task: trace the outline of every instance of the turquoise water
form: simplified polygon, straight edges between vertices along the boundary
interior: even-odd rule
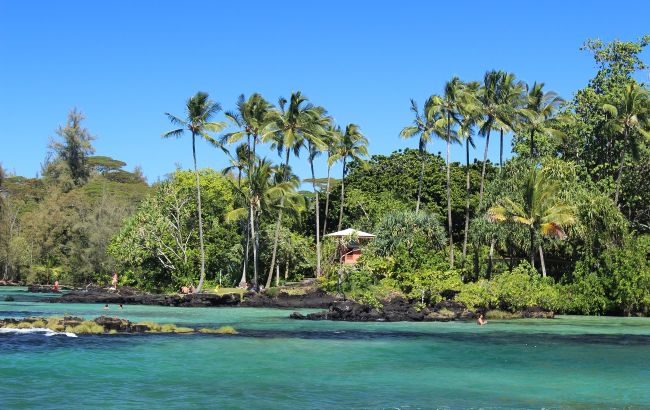
[[[438,323],[357,323],[293,321],[287,318],[290,311],[275,309],[233,308],[180,308],[133,306],[103,312],[101,305],[43,303],[42,299],[50,295],[32,295],[19,288],[0,288],[0,317],[47,316],[69,314],[91,318],[105,313],[137,321],[146,320],[200,326],[234,325],[240,336],[211,335],[128,335],[64,337],[35,334],[0,334],[0,408],[35,408],[42,409],[81,408],[137,409],[144,408],[387,408],[413,409],[422,408],[582,408],[650,408],[650,318],[561,317],[551,320],[492,321],[484,328],[468,322]],[[16,301],[4,302],[7,294],[13,295]]]

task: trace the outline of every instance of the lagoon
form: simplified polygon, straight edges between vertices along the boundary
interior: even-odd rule
[[[24,288],[0,288],[0,317],[59,316],[66,314],[92,318],[104,314],[136,321],[148,320],[190,326],[233,326],[241,333],[237,336],[196,334],[188,335],[117,335],[68,337],[37,334],[0,334],[0,408],[22,409],[95,408],[124,409],[157,408],[410,408],[650,408],[650,318],[625,318],[561,316],[553,320],[492,321],[482,328],[471,322],[428,323],[363,323],[294,321],[288,318],[288,310],[244,308],[176,308],[153,306],[127,306],[121,311],[114,306],[106,313],[99,304],[46,304],[44,295],[27,293]],[[9,294],[16,300],[4,301]]]

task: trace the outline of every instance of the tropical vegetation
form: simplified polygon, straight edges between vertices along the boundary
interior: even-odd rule
[[[494,308],[514,311],[532,305],[570,314],[650,314],[650,90],[635,77],[646,66],[639,56],[650,41],[650,35],[635,41],[587,41],[582,49],[593,54],[597,69],[592,79],[572,96],[560,97],[539,80],[527,83],[508,71],[489,70],[479,82],[453,77],[421,106],[414,100],[404,102],[414,117],[410,124],[397,124],[395,139],[417,137],[417,149],[399,149],[388,155],[369,155],[372,137],[358,123],[337,124],[332,114],[299,91],[273,104],[260,94],[242,96],[219,122],[221,107],[202,91],[186,100],[184,116],[166,115],[176,128],[162,135],[177,138],[185,132],[192,136],[193,170],[178,169],[163,180],[149,185],[138,168],[126,172],[124,162],[94,153],[94,136],[83,126],[84,116],[74,109],[51,143],[40,177],[26,178],[0,169],[0,265],[4,281],[51,282],[55,279],[70,284],[107,283],[112,272],[119,271],[121,284],[157,291],[178,291],[180,287],[196,284],[199,290],[233,286],[265,288],[313,277],[322,288],[376,306],[396,294],[425,305],[447,300],[464,303],[469,309]],[[325,235],[349,227],[377,234],[355,265],[340,264],[337,243]],[[204,139],[226,154],[227,161],[200,168],[195,140]],[[490,138],[500,137],[498,161],[489,160]],[[290,165],[306,160],[310,174],[296,175]],[[471,161],[470,148],[482,144],[482,157]],[[456,145],[465,155],[464,163],[451,161]],[[278,151],[278,161],[259,154]],[[505,147],[508,135],[512,137],[511,152]],[[314,165],[321,154],[326,166]],[[435,145],[444,155],[429,152]]]

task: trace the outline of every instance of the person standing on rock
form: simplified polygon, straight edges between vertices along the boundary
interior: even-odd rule
[[[117,287],[118,277],[116,272],[115,271],[112,277],[112,289],[115,290],[116,290]]]

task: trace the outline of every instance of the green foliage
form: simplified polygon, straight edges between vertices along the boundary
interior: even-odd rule
[[[195,179],[192,171],[176,171],[170,179],[159,184],[154,192],[145,199],[135,214],[127,220],[121,231],[113,239],[108,249],[109,253],[120,261],[125,271],[125,279],[127,283],[146,289],[160,289],[175,290],[197,281],[200,263],[195,200]],[[227,274],[236,269],[235,261],[231,257],[233,247],[239,243],[239,237],[225,222],[225,215],[233,208],[233,194],[231,185],[223,175],[204,169],[201,174],[202,201],[205,227],[204,234],[206,241],[205,251],[207,256],[206,268],[210,279],[214,280],[220,270]]]

